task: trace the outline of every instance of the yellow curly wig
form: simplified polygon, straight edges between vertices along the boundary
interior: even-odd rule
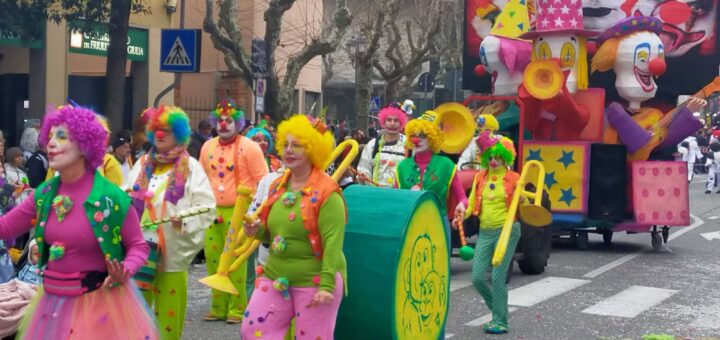
[[[276,147],[279,155],[283,156],[285,149],[284,147],[287,141],[287,135],[292,135],[304,149],[306,154],[314,167],[323,170],[334,148],[334,139],[331,133],[328,131],[321,133],[314,128],[311,123],[305,115],[297,114],[284,121],[278,126]]]
[[[439,153],[443,140],[443,136],[439,126],[424,119],[414,119],[407,123],[404,131],[406,136],[410,137],[418,135],[422,133],[426,135],[428,139],[429,145],[433,153]],[[413,149],[414,146],[409,137],[406,140],[406,149]]]

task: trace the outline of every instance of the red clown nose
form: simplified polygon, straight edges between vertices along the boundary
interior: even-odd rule
[[[220,123],[220,126],[221,130],[225,130],[227,127],[227,123],[223,121],[223,122]]]
[[[412,137],[411,136],[411,141],[414,145],[418,145],[420,142],[420,138],[416,136]]]
[[[474,72],[476,76],[481,77],[485,76],[487,73],[487,71],[483,65],[478,65],[474,67]]]
[[[651,60],[648,67],[651,74],[657,77],[665,73],[666,69],[666,62],[662,59],[658,58]]]
[[[156,138],[161,139],[163,139],[165,136],[165,132],[161,130],[157,130],[155,133]]]

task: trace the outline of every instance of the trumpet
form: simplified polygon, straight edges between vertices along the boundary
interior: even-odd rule
[[[565,82],[565,77],[558,63],[554,60],[533,60],[526,68],[523,74],[523,84],[525,88],[532,97],[541,100],[551,99],[560,93]]]
[[[267,197],[252,216],[245,215],[252,200],[249,194],[241,195],[239,191],[230,227],[218,268],[218,272],[214,275],[201,279],[200,282],[212,288],[232,294],[239,294],[229,279],[229,274],[239,269],[242,264],[256,251],[261,242],[254,237],[245,234],[243,226],[245,222],[251,223],[258,220],[259,214],[267,204]],[[359,153],[359,146],[356,140],[345,140],[334,149],[325,165],[326,168],[350,146],[350,151],[335,171],[331,177],[337,182],[347,170]],[[283,175],[285,180],[290,174],[290,170],[286,170]]]
[[[535,160],[531,160],[524,164],[504,223],[492,258],[492,266],[496,266],[500,265],[507,251],[507,247],[509,240],[516,213],[520,211],[520,219],[525,223],[534,227],[540,227],[548,225],[552,222],[552,216],[550,212],[542,206],[542,199],[544,186],[545,172],[544,166],[539,162]],[[536,189],[533,193],[524,189],[527,182],[527,178],[534,169],[537,175],[535,182]],[[534,202],[527,204],[518,210],[521,195]]]

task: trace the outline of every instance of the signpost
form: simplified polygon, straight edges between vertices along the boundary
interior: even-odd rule
[[[106,57],[110,39],[109,37],[107,24],[101,23],[88,23],[79,19],[74,25],[76,28],[71,31],[70,35],[69,52],[74,53],[101,56]],[[130,27],[128,33],[127,58],[132,61],[138,61],[143,62],[147,61],[148,45],[148,30]]]
[[[376,96],[372,96],[369,102],[368,111],[375,114],[379,112],[380,106],[380,98]]]
[[[160,64],[160,71],[165,72],[186,73],[199,72],[200,60],[201,34],[200,30],[196,29],[163,29],[161,33]]]
[[[257,115],[264,113],[264,98],[266,91],[266,78],[256,78],[255,97],[256,101],[255,106],[255,110]]]

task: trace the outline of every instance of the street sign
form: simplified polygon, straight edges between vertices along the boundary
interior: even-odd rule
[[[258,113],[263,113],[264,111],[264,97],[260,96],[255,98],[255,111]]]
[[[266,92],[266,79],[264,78],[258,78],[256,81],[256,93],[255,95],[259,97],[264,97],[264,96]]]
[[[378,97],[371,97],[371,99],[369,103],[368,111],[372,113],[378,113],[380,108],[380,98]]]
[[[160,71],[165,72],[199,72],[200,61],[201,31],[198,29],[163,29],[161,33],[160,66]]]

